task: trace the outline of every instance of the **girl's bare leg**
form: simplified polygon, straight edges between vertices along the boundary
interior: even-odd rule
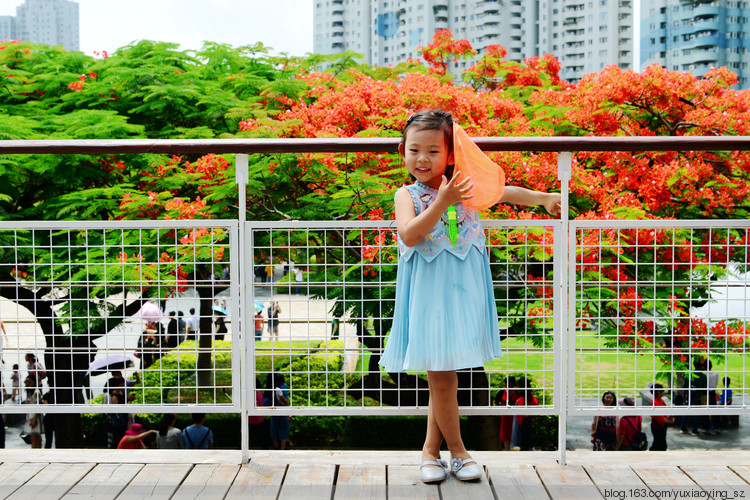
[[[438,426],[434,415],[433,406],[433,399],[431,395],[429,399],[428,414],[427,429],[425,441],[422,452],[422,461],[431,461],[437,459],[440,453],[440,447],[443,441],[443,436]]]
[[[439,436],[445,440],[453,458],[465,459],[470,457],[465,447],[460,434],[459,415],[457,396],[457,375],[455,371],[428,371],[428,380],[430,395],[430,409],[438,429]],[[428,440],[430,437],[430,428],[428,419]],[[424,446],[428,445],[427,439]],[[433,441],[428,444],[432,445]]]

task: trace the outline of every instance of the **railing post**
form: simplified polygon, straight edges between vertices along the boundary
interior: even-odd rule
[[[567,374],[567,357],[568,349],[566,341],[569,337],[570,333],[568,322],[570,301],[567,274],[571,257],[568,253],[569,229],[569,182],[571,178],[572,162],[572,154],[568,152],[558,152],[558,177],[561,187],[561,210],[559,230],[555,238],[554,281],[556,287],[554,308],[557,318],[554,324],[555,332],[555,400],[559,405],[558,438],[559,464],[566,466],[567,417],[567,385],[569,381]]]
[[[246,187],[248,180],[248,154],[235,154],[235,178],[238,186],[239,228],[240,253],[239,260],[239,273],[240,293],[237,301],[239,306],[244,303],[244,308],[238,308],[240,313],[235,316],[240,322],[239,327],[241,343],[240,350],[240,382],[239,386],[241,414],[241,461],[246,464],[249,460],[249,407],[256,400],[250,396],[254,395],[255,386],[253,372],[248,371],[248,354],[249,338],[253,338],[251,331],[246,325],[251,325],[253,320],[248,315],[248,311],[253,310],[254,298],[252,292],[254,273],[248,272],[249,252],[249,246],[246,241]],[[250,383],[246,380],[249,375]]]

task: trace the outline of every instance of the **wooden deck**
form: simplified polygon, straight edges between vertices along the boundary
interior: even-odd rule
[[[723,452],[599,452],[581,451],[567,452],[567,466],[558,465],[556,452],[475,452],[474,456],[485,466],[486,476],[475,482],[464,483],[452,477],[438,485],[425,485],[420,482],[416,464],[418,452],[363,451],[314,451],[252,452],[249,464],[239,464],[240,452],[214,451],[169,452],[153,450],[131,451],[83,450],[26,450],[0,450],[0,499],[167,499],[355,499],[461,499],[488,499],[691,498],[750,498],[750,452],[739,451]]]

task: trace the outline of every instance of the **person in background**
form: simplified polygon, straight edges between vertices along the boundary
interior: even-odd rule
[[[251,415],[248,417],[249,429],[249,448],[258,449],[264,448],[267,441],[268,433],[267,426],[264,417],[261,415]],[[260,378],[256,376],[255,385],[255,406],[259,408],[264,406],[264,399]]]
[[[166,334],[162,342],[162,347],[169,349],[176,347],[180,341],[180,335],[182,330],[180,328],[180,321],[177,316],[175,311],[169,311],[169,321],[166,330]]]
[[[227,325],[225,319],[227,315],[223,312],[227,310],[221,307],[217,298],[214,301],[214,340],[224,340],[224,335],[226,335],[229,330],[227,330]]]
[[[704,366],[706,370],[706,375],[708,392],[707,393],[707,404],[710,406],[715,406],[718,400],[717,391],[720,373],[712,370],[712,364],[710,360],[706,360]],[[713,434],[717,435],[721,434],[721,428],[719,416],[707,415],[707,426],[706,424],[707,434]]]
[[[213,449],[213,435],[211,430],[204,425],[206,418],[206,414],[202,413],[193,413],[192,418],[193,422],[191,426],[186,427],[183,431],[183,437],[186,449]]]
[[[635,442],[637,433],[642,430],[642,416],[627,415],[620,418],[618,426],[617,441],[616,450],[623,450],[628,451],[632,450],[632,446]],[[623,401],[624,406],[635,406],[635,400],[631,397],[626,397]]]
[[[689,405],[693,407],[707,404],[708,381],[706,370],[706,363],[704,358],[697,356],[693,356],[693,364],[694,370],[692,374],[688,373],[685,379],[684,383],[687,394],[687,400]],[[688,434],[688,423],[692,424],[690,433],[695,436],[699,435],[699,425],[701,422],[701,416],[697,415],[684,415],[681,420],[681,429],[680,434]]]
[[[43,417],[43,425],[45,438],[44,441],[44,449],[51,449],[54,438],[54,423],[53,416],[46,412]],[[54,396],[52,391],[48,391],[42,396],[41,400],[42,404],[54,404]]]
[[[269,373],[267,383],[268,393],[266,396],[269,401],[269,406],[289,406],[289,398],[285,381],[285,377],[281,374]],[[287,446],[289,438],[289,416],[285,415],[271,416],[270,431],[270,436],[275,449],[285,450]]]
[[[30,436],[30,443],[32,448],[42,448],[42,440],[41,435],[43,431],[43,422],[42,415],[37,413],[28,413],[24,426],[23,431]],[[25,380],[25,385],[29,395],[26,403],[35,405],[41,403],[41,398],[35,377],[28,375]]]
[[[141,423],[133,423],[128,430],[126,430],[124,435],[120,440],[117,446],[117,449],[147,449],[146,445],[143,443],[143,439],[152,434],[158,433],[153,429],[144,432]]]
[[[723,380],[724,389],[722,391],[720,395],[719,401],[719,405],[723,406],[727,406],[732,404],[733,395],[730,387],[731,381],[730,377],[724,377]],[[722,423],[722,427],[728,428],[732,428],[732,420],[729,416],[723,415],[720,420]]]
[[[264,320],[263,321],[262,311],[257,311],[254,317],[254,328],[255,340],[258,341],[262,339],[263,328],[263,324]]]
[[[190,316],[185,320],[186,330],[185,334],[187,339],[196,339],[196,334],[197,334],[200,322],[199,318],[196,314],[195,308],[190,308],[189,312]]]
[[[277,301],[272,301],[269,306],[267,312],[267,316],[269,335],[271,339],[278,339],[279,335],[279,314],[281,313],[281,309]]]
[[[533,451],[533,416],[515,415],[515,420],[513,425],[517,428],[518,440],[518,446],[521,451]],[[518,382],[518,397],[515,405],[525,407],[538,405],[538,400],[534,395],[529,381],[526,377],[522,377]]]
[[[340,338],[339,337],[340,320],[337,316],[332,319],[331,334],[331,338],[332,340]]]
[[[614,451],[617,446],[617,417],[612,415],[605,416],[603,415],[598,415],[593,417],[591,428],[591,439],[594,451]],[[611,391],[605,391],[601,399],[603,405],[609,407],[614,407],[616,403],[616,395]]]
[[[174,426],[176,421],[176,415],[172,413],[168,413],[163,415],[160,429],[156,438],[156,444],[158,449],[184,449],[185,445],[182,431]]]
[[[653,437],[652,445],[649,451],[667,451],[667,444],[666,437],[668,426],[676,420],[671,416],[661,416],[653,415],[651,419],[651,423],[650,425]],[[652,405],[655,406],[665,407],[666,405],[663,400],[664,393],[663,386],[657,383],[653,386],[652,390],[654,395]]]
[[[303,281],[303,272],[301,268],[297,267],[294,270],[294,274],[296,286],[295,293],[299,295],[300,293],[301,295],[301,284]]]
[[[20,403],[21,401],[20,376],[20,370],[18,364],[13,364],[13,372],[11,376],[12,394],[12,398],[15,402]]]
[[[516,389],[517,385],[515,377],[511,376],[506,377],[506,388],[499,393],[499,398],[498,405],[503,406],[514,406],[517,398],[517,393]],[[501,420],[499,434],[500,439],[503,444],[504,450],[509,451],[511,446],[511,441],[514,415],[502,415]]]
[[[266,264],[265,269],[266,282],[268,283],[272,282],[273,276],[273,270],[274,272],[273,266],[270,260],[271,259],[268,259]]]
[[[28,353],[25,355],[25,359],[27,362],[27,366],[28,376],[32,377],[35,382],[35,388],[41,388],[42,380],[46,378],[47,374],[42,364],[38,361],[33,353]],[[28,386],[27,389],[28,392]]]

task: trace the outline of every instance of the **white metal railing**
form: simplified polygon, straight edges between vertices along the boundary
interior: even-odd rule
[[[703,220],[699,221],[574,221],[570,223],[569,254],[574,263],[569,269],[570,310],[568,328],[568,411],[572,414],[613,411],[598,404],[601,394],[607,390],[614,391],[620,399],[627,396],[645,400],[636,408],[617,407],[617,414],[669,414],[718,415],[736,414],[747,409],[748,325],[750,320],[749,289],[747,281],[749,222],[744,220]],[[673,400],[683,400],[686,404],[657,409],[640,405],[650,405],[651,386],[660,382]],[[733,404],[720,404],[716,398],[727,387],[733,390]],[[710,364],[701,365],[709,353]]]
[[[87,367],[109,356],[122,356],[133,363],[124,370],[126,377],[139,370],[144,384],[129,388],[128,412],[242,412],[260,415],[397,415],[426,413],[427,389],[419,374],[384,374],[377,364],[392,313],[397,257],[394,226],[392,221],[326,222],[246,222],[241,240],[237,221],[76,222],[0,223],[3,251],[13,251],[17,258],[0,270],[0,295],[0,313],[5,329],[3,383],[8,393],[12,387],[8,368],[17,362],[23,375],[29,371],[23,358],[29,352],[42,361],[48,374],[40,386],[76,395],[70,400],[35,406],[4,400],[2,412],[121,412],[123,406],[98,400],[108,374],[92,375],[93,399],[82,398]],[[460,400],[463,414],[661,414],[735,414],[747,411],[747,287],[743,275],[747,268],[750,225],[747,221],[483,221],[502,331],[504,356],[462,377]],[[711,348],[715,386],[695,390],[687,405],[654,409],[640,401],[637,408],[600,406],[599,395],[610,389],[620,398],[648,396],[649,383],[661,382],[672,397],[681,393],[685,379],[706,371],[691,364]],[[167,333],[169,311],[188,312],[194,308],[201,323],[196,340],[139,349],[148,321],[159,318]],[[528,377],[540,405],[522,408],[492,405],[510,375]],[[267,389],[271,372],[285,374],[291,407],[256,407],[254,398],[237,395]],[[722,392],[724,377],[732,378],[733,405],[708,404],[707,398]],[[147,296],[166,298],[164,313],[138,312]],[[226,310],[227,342],[211,341],[221,309]],[[266,311],[272,299],[281,306],[276,338]],[[256,303],[261,303],[262,333],[257,341],[254,334]],[[162,359],[144,371],[142,364],[148,354]],[[200,383],[200,372],[208,374],[208,383]],[[264,281],[269,265],[273,280]]]
[[[7,328],[3,351],[6,362],[3,379],[9,390],[8,360],[17,361],[23,374],[26,352],[54,360],[40,386],[47,390],[51,378],[62,397],[50,405],[19,405],[5,400],[2,412],[120,412],[123,406],[80,400],[78,380],[98,357],[132,353],[143,328],[135,314],[146,296],[169,298],[164,312],[181,309],[186,294],[201,295],[197,342],[154,348],[162,360],[150,372],[151,393],[134,386],[127,394],[136,397],[128,412],[242,412],[244,455],[246,451],[247,414],[278,415],[425,414],[425,385],[413,374],[395,381],[374,364],[387,329],[397,258],[391,222],[247,222],[241,208],[239,221],[59,222],[0,222],[0,250],[15,256],[0,268],[0,317]],[[571,154],[560,152],[557,160],[563,199],[562,221],[484,221],[502,327],[509,332],[504,355],[462,382],[461,405],[464,414],[628,414],[733,414],[746,412],[746,291],[743,274],[747,268],[748,223],[744,221],[571,221],[566,218]],[[627,327],[650,321],[670,343],[688,337],[687,361],[703,356],[704,346],[691,343],[700,340],[710,345],[720,376],[732,376],[736,403],[729,408],[706,404],[707,390],[679,408],[603,408],[596,403],[602,390],[616,390],[619,396],[637,396],[654,380],[674,385],[679,377],[708,375],[690,365],[665,370],[653,360],[686,354],[643,338],[628,346]],[[540,406],[522,408],[493,406],[490,402],[512,373],[531,377]],[[262,379],[273,371],[287,374],[292,407],[255,407],[255,375]],[[255,301],[262,301],[264,310],[272,299],[281,303],[278,339],[269,340],[267,326],[259,342],[253,339]],[[626,139],[613,144],[574,137],[579,148],[637,149],[645,139]],[[211,342],[216,319],[225,313],[212,311],[214,299],[225,311],[230,343]],[[236,156],[240,201],[245,199],[247,155]],[[745,147],[743,138],[711,138],[699,147]],[[724,305],[726,315],[710,309],[701,322],[693,321],[706,298]],[[266,258],[272,259],[273,282],[250,279],[258,265],[265,271]],[[659,138],[658,148],[684,148],[686,138]],[[685,249],[695,249],[701,257],[683,270]],[[564,464],[565,418],[559,420],[559,450]],[[302,270],[301,280],[284,273],[284,260]],[[658,295],[663,287],[680,287],[680,294]],[[727,337],[730,328],[735,340],[714,341],[717,332]],[[338,317],[338,340],[331,342],[331,329]],[[694,334],[692,330],[717,327],[707,335]],[[742,297],[719,296],[720,287]],[[550,149],[570,145],[556,138]],[[740,311],[729,313],[729,304],[742,304]],[[651,234],[661,237],[658,242],[641,240]],[[660,272],[659,280],[639,271]],[[650,297],[628,296],[632,289]],[[602,269],[593,273],[586,267],[598,265]],[[715,236],[732,235],[720,243]],[[633,360],[648,359],[651,366]]]
[[[46,413],[77,412],[122,412],[124,399],[129,399],[128,412],[184,411],[204,406],[204,397],[213,412],[236,412],[240,410],[240,372],[237,368],[240,348],[238,323],[230,318],[239,318],[237,261],[238,233],[236,221],[166,221],[138,222],[115,221],[109,222],[0,222],[0,240],[3,252],[12,252],[14,257],[0,264],[0,320],[3,324],[2,340],[3,386],[12,397],[3,401],[3,413],[24,413],[32,410]],[[212,310],[214,297],[220,310],[224,300],[229,305],[226,341],[216,342],[215,321],[224,313]],[[114,371],[122,371],[127,377],[139,372],[142,384],[109,379]],[[38,397],[49,391],[55,399],[44,405]],[[18,404],[31,395],[32,404]],[[109,397],[116,392],[120,401]]]

